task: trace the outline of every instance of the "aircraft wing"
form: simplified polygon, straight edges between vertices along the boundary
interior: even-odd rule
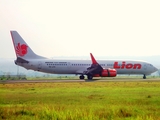
[[[86,72],[88,67],[82,69],[80,69],[76,71],[76,74],[84,74],[84,72]]]
[[[92,63],[91,67],[87,68],[87,71],[84,71],[84,74],[87,75],[92,75],[92,76],[96,74],[100,74],[103,70],[104,69],[100,66],[102,65],[97,64],[99,63],[97,62],[91,52],[90,55],[91,57]]]

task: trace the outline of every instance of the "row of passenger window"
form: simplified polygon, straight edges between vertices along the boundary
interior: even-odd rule
[[[91,66],[91,64],[72,64],[72,66]],[[53,66],[59,65],[66,66],[67,66],[67,64],[48,64],[46,65]],[[101,66],[105,66],[105,64],[100,64]]]
[[[114,64],[107,64],[107,66],[114,66]],[[118,66],[121,66],[123,64],[118,64]]]
[[[91,64],[72,64],[72,66],[91,66]],[[55,66],[59,65],[63,66],[67,66],[67,64],[46,64],[50,66]],[[107,66],[113,66],[113,64],[107,64]],[[101,66],[105,66],[105,64],[100,64]]]
[[[72,66],[91,66],[91,64],[72,64]]]
[[[72,66],[91,66],[91,64],[72,64]],[[105,66],[105,64],[100,64],[101,66]]]
[[[67,64],[48,64],[46,65],[53,66],[59,65],[63,66],[67,66]]]

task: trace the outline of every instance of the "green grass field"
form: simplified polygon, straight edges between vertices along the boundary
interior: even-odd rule
[[[15,120],[40,120],[100,120],[147,120],[156,120],[160,119],[160,82],[141,82],[135,81],[137,82],[91,82],[69,83],[18,83],[0,84],[0,119]]]

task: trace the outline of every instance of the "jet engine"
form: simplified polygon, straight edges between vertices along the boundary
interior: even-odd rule
[[[109,69],[111,68],[107,69],[103,69],[100,76],[103,77],[115,77],[117,75],[117,71],[114,69]]]
[[[101,73],[99,74],[94,74],[93,77],[116,77],[117,73],[118,72],[114,69],[107,68],[109,69],[103,69]]]

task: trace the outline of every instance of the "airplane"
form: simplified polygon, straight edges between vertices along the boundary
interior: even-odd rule
[[[94,76],[95,77],[116,77],[118,73],[119,74],[141,74],[143,75],[143,79],[146,79],[146,75],[149,75],[154,72],[158,70],[158,69],[151,64],[147,62],[143,61],[131,60],[96,60],[92,54],[91,52],[90,54],[91,60],[67,60],[63,59],[59,60],[49,59],[45,57],[35,54],[29,46],[23,39],[19,34],[17,31],[10,30],[12,31],[10,31],[13,44],[15,50],[16,56],[15,64],[22,67],[26,68],[27,70],[31,69],[32,70],[46,73],[57,74],[72,74],[79,75],[80,80],[81,79],[85,79],[85,75],[90,80],[92,80]]]

